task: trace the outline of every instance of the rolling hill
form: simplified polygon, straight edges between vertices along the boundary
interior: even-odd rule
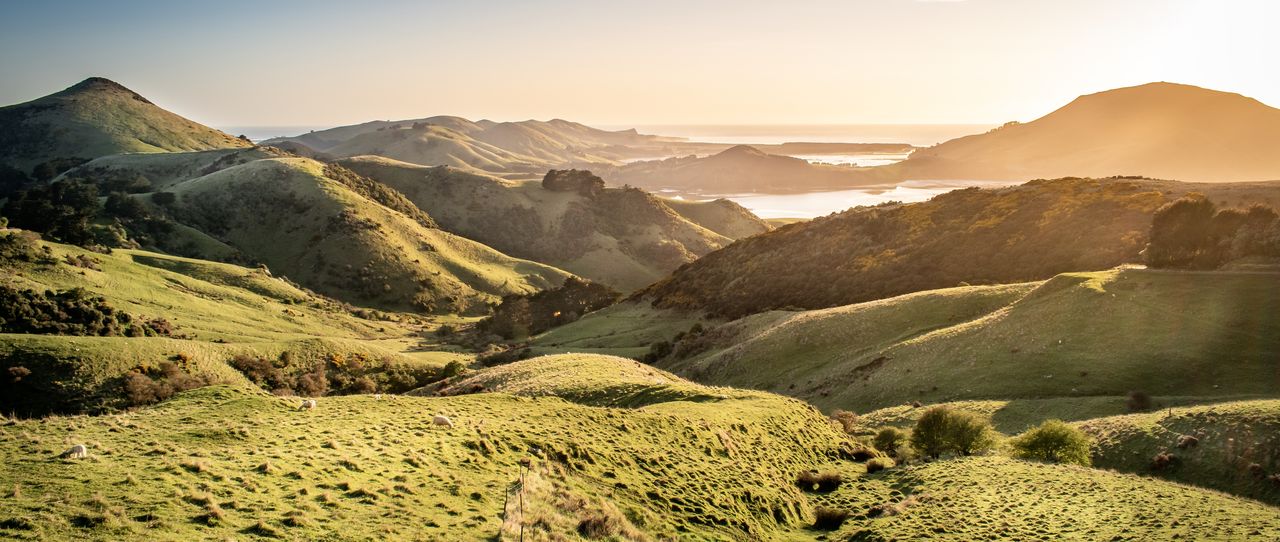
[[[26,238],[26,232],[3,229],[0,289],[64,292],[78,290],[102,298],[107,305],[138,320],[162,319],[172,331],[168,336],[78,336],[0,332],[0,371],[13,376],[12,367],[23,367],[30,372],[20,381],[0,381],[0,410],[27,415],[53,412],[94,413],[127,407],[123,379],[131,370],[156,368],[165,362],[174,362],[191,375],[245,384],[245,377],[227,364],[236,355],[262,356],[303,366],[339,359],[377,360],[378,365],[432,369],[467,356],[443,352],[410,351],[424,342],[412,335],[433,322],[415,316],[382,314],[371,311],[358,312],[259,269],[120,248],[106,255],[63,244],[33,241],[27,251],[15,239]],[[57,319],[67,321],[77,316],[70,311]],[[17,323],[0,321],[1,331]],[[26,318],[34,318],[29,305]],[[24,257],[24,251],[38,256]]]
[[[651,190],[668,189],[689,193],[730,194],[747,192],[780,193],[833,190],[891,182],[897,179],[881,174],[887,170],[875,168],[860,168],[811,163],[802,159],[766,153],[748,145],[737,145],[705,157],[689,156],[650,161],[640,161],[601,170],[601,175],[614,184],[628,184]]]
[[[312,132],[295,137],[271,139],[264,143],[271,145],[287,143],[297,144],[340,158],[368,155],[375,155],[415,164],[431,166],[441,165],[492,172],[540,173],[571,162],[610,163],[634,153],[627,146],[660,143],[664,138],[638,134],[634,130],[606,131],[559,119],[548,121],[495,122],[486,120],[474,121],[448,115],[397,121],[376,121]]]
[[[790,307],[814,309],[872,300],[911,292],[969,284],[1006,283],[1045,279],[1062,272],[1107,269],[1123,263],[1139,261],[1154,211],[1166,202],[1193,191],[1203,192],[1211,199],[1236,205],[1280,200],[1280,183],[1232,183],[1198,184],[1128,178],[1100,179],[1067,178],[1035,181],[1009,188],[957,190],[920,203],[861,207],[750,237],[703,257],[635,296],[659,307],[693,311],[730,319],[766,310]]]
[[[568,274],[549,266],[513,258],[481,244],[441,230],[405,212],[422,212],[407,202],[376,201],[337,170],[306,158],[270,158],[234,165],[170,187],[181,203],[181,221],[208,233],[272,269],[322,293],[367,306],[434,312],[476,312],[508,293],[527,293],[558,285]]]
[[[1280,297],[1272,286],[1278,274],[1247,272],[1182,272],[1123,268],[1105,272],[1061,275],[1044,283],[952,289],[919,293],[886,300],[817,311],[761,314],[725,325],[700,338],[703,349],[683,358],[675,355],[657,364],[698,381],[776,391],[802,398],[822,407],[866,411],[914,401],[929,403],[954,401],[1108,397],[1119,407],[1130,390],[1175,397],[1275,394],[1275,360],[1280,353],[1278,336]]]
[[[146,153],[250,147],[250,143],[186,119],[161,108],[134,92],[110,80],[94,77],[85,80],[60,92],[25,103],[0,108],[0,162],[30,173],[33,166],[55,159],[90,159],[113,154],[142,152]]]
[[[1024,124],[1012,123],[987,133],[959,138],[915,152],[904,162],[885,167],[903,179],[954,179],[1021,180],[1075,176],[1135,175],[1200,182],[1280,180],[1280,156],[1273,150],[1280,145],[1280,110],[1255,100],[1236,94],[1171,83],[1152,83],[1083,96],[1046,116]]]
[[[583,172],[572,182],[587,183],[578,188],[571,186],[560,188],[533,181],[507,181],[492,176],[446,167],[425,167],[377,157],[359,157],[338,162],[354,171],[397,189],[431,216],[445,229],[475,240],[512,255],[546,263],[627,292],[648,285],[678,267],[733,241],[719,231],[739,237],[769,230],[767,225],[738,205],[726,202],[692,203],[677,206],[636,189],[605,188],[592,185],[591,173]]]

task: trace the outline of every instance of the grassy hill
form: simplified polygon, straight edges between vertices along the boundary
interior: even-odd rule
[[[0,428],[0,445],[8,458],[0,466],[0,484],[8,493],[0,502],[0,533],[15,539],[60,538],[128,540],[212,538],[455,539],[518,539],[521,525],[533,539],[659,540],[664,539],[879,540],[933,538],[963,540],[987,538],[1171,540],[1191,535],[1216,539],[1276,536],[1280,513],[1260,503],[1162,481],[1104,471],[983,457],[937,462],[867,474],[862,464],[840,459],[843,438],[816,412],[799,402],[760,392],[725,392],[697,386],[615,357],[554,355],[478,373],[466,382],[492,384],[498,391],[443,397],[336,397],[322,399],[315,411],[298,411],[298,401],[237,387],[219,386],[188,391],[160,405],[121,415],[10,421]],[[599,390],[647,384],[655,375],[675,394],[649,396],[624,408]],[[792,483],[795,473],[809,469],[840,473],[845,481],[831,493],[803,493]],[[818,506],[843,510],[853,515],[834,533],[810,528]],[[56,457],[72,443],[87,443],[91,456],[81,461]],[[448,414],[455,428],[432,427],[432,416]],[[876,507],[893,510],[883,517],[866,517]]]
[[[920,203],[855,208],[845,212],[787,226],[740,241],[697,260],[636,296],[654,302],[658,307],[698,311],[729,318],[785,307],[816,309],[884,298],[911,292],[970,284],[1006,283],[1045,279],[1062,272],[1105,269],[1140,260],[1155,209],[1189,191],[1205,192],[1212,200],[1236,203],[1280,200],[1280,183],[1196,184],[1144,179],[1066,179],[1033,181],[1013,188],[957,190]]]
[[[375,155],[411,163],[430,166],[445,165],[472,171],[538,173],[573,162],[611,163],[630,154],[625,145],[648,145],[661,142],[662,138],[637,134],[634,130],[606,131],[563,120],[506,122],[474,121],[448,115],[398,121],[375,121],[313,132],[293,137],[268,140],[267,144],[287,143],[300,144],[317,151],[341,158],[365,155]]]
[[[546,263],[627,292],[652,283],[679,266],[730,243],[731,239],[715,231],[741,234],[766,231],[769,227],[741,207],[714,203],[690,204],[680,207],[696,218],[691,220],[668,205],[668,201],[634,189],[605,188],[595,192],[551,189],[536,181],[509,181],[447,167],[426,167],[375,157],[360,157],[339,162],[354,171],[395,188],[438,221],[441,227],[512,255]]]
[[[60,92],[25,103],[0,108],[0,162],[29,172],[33,166],[53,159],[64,158],[90,159],[105,155],[136,152],[194,151],[224,148],[250,147],[250,143],[171,113],[115,82],[96,77],[87,79]]]
[[[684,359],[674,356],[658,365],[699,381],[771,390],[806,399],[822,407],[865,411],[910,402],[1108,397],[1118,406],[1132,389],[1160,396],[1204,396],[1276,394],[1274,361],[1280,354],[1280,301],[1274,273],[1192,272],[1120,269],[1107,272],[1063,274],[1045,283],[941,290],[821,311],[761,314],[712,330],[689,342],[693,354]]]
[[[318,291],[348,301],[386,308],[452,312],[475,311],[509,293],[526,293],[556,285],[568,275],[555,268],[510,257],[479,243],[430,227],[366,197],[334,179],[322,163],[302,158],[274,158],[233,166],[171,187],[183,203],[182,220],[216,236],[274,270]]]
[[[359,396],[323,399],[314,412],[297,411],[297,401],[226,386],[191,391],[159,406],[120,416],[15,421],[0,428],[0,442],[8,459],[0,468],[0,487],[17,488],[17,495],[0,500],[0,528],[6,536],[107,539],[260,537],[357,539],[372,536],[395,539],[485,539],[499,535],[507,509],[508,529],[522,521],[531,535],[551,527],[555,536],[576,538],[579,524],[594,517],[641,533],[625,539],[688,538],[736,539],[769,538],[804,525],[813,513],[805,495],[791,483],[792,473],[833,460],[842,440],[820,415],[797,401],[752,392],[697,403],[666,397],[624,410],[539,394],[487,393],[440,398]],[[617,358],[541,358],[522,362],[520,370],[541,381],[570,371],[568,378],[607,379]],[[93,456],[84,461],[57,460],[68,438],[91,445]],[[525,481],[525,509],[521,515],[511,485],[522,476],[521,460],[533,460]],[[431,428],[431,417],[447,413],[457,426],[453,429]],[[674,382],[675,387],[697,389],[693,384]]]
[[[175,362],[188,373],[247,385],[245,378],[227,364],[236,355],[259,356],[275,360],[292,360],[293,370],[334,359],[365,359],[387,368],[406,367],[438,368],[453,360],[467,360],[467,355],[422,350],[418,332],[436,325],[418,316],[366,313],[362,318],[336,302],[255,269],[134,250],[116,250],[109,254],[92,253],[73,246],[48,243],[49,259],[42,263],[5,261],[0,286],[36,291],[81,289],[104,298],[107,304],[138,319],[163,318],[175,330],[170,337],[118,337],[0,334],[0,367],[24,367],[31,372],[20,385],[6,391],[0,407],[5,412],[93,412],[125,406],[122,377],[136,368],[154,369],[164,362]]]
[[[1083,96],[1046,116],[1024,124],[1013,123],[986,133],[959,138],[913,153],[906,161],[886,167],[886,172],[910,179],[997,179],[1020,180],[1069,176],[1135,175],[1203,182],[1280,180],[1280,157],[1270,150],[1280,144],[1280,110],[1255,100],[1236,94],[1171,83],[1153,83]]]

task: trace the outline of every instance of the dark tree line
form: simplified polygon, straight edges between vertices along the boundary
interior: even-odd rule
[[[1214,203],[1201,194],[1190,194],[1160,208],[1153,217],[1149,244],[1143,253],[1149,266],[1160,268],[1213,269],[1232,261],[1251,256],[1280,257],[1280,216],[1272,207],[1256,204],[1246,209],[1228,208],[1219,209]]]

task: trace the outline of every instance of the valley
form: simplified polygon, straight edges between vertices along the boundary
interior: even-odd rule
[[[810,49],[797,55],[786,13],[745,5],[710,16],[699,4],[683,8],[715,25],[597,6],[548,19],[549,6],[506,6],[478,16],[473,6],[256,6],[197,16],[156,8],[157,27],[80,6],[104,27],[91,31],[68,12],[66,41],[83,45],[74,56],[50,45],[47,66],[14,70],[0,114],[0,532],[3,540],[863,541],[1280,540],[1280,154],[1280,108],[1211,86],[1068,75],[1046,82],[1023,64],[961,64],[953,52],[981,49],[1010,32],[1054,73],[1091,62],[1062,62],[1016,26],[964,34],[951,25],[976,2],[906,2],[866,13],[952,11],[905,34],[919,43],[891,42],[881,22],[825,6]],[[894,60],[872,70],[863,46],[828,47],[854,23]],[[47,88],[51,75],[100,64],[148,96],[105,77],[78,75]],[[1020,5],[1048,28],[1068,15]],[[151,45],[124,54],[118,28]],[[1031,121],[975,122],[1000,114]]]

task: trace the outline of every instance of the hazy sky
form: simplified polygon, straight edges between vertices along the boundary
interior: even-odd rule
[[[564,118],[602,125],[689,123],[994,123],[1035,118],[1083,93],[1161,80],[1238,92],[1280,107],[1280,43],[1275,36],[1280,0],[1043,0],[639,1],[307,1],[237,2],[0,1],[0,104],[18,103],[61,89],[91,75],[108,77],[187,117],[215,126],[326,125],[449,114],[499,120]]]

